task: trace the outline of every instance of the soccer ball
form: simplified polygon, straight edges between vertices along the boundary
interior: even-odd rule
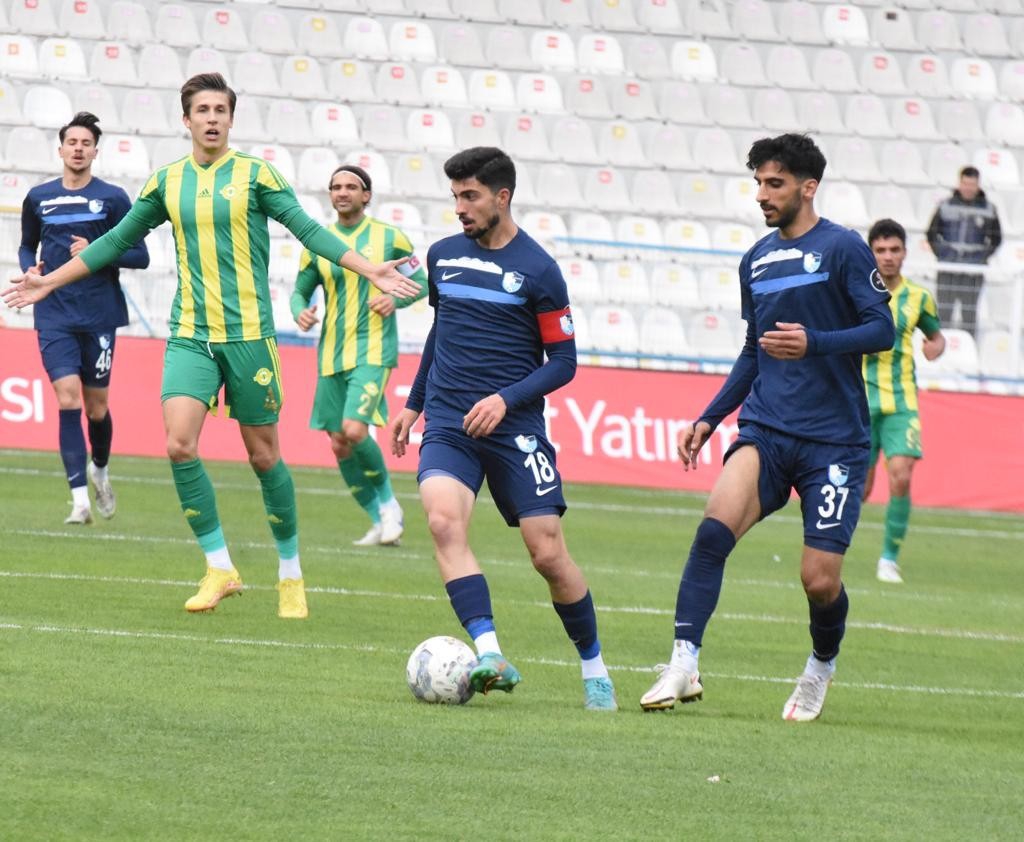
[[[472,649],[462,641],[449,636],[434,636],[420,643],[411,654],[406,667],[406,675],[408,686],[417,699],[430,703],[465,704],[475,692],[470,682],[470,672],[478,662]]]

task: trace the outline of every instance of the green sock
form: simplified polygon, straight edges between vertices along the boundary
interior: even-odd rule
[[[256,472],[261,485],[264,504],[271,530],[281,558],[294,558],[297,554],[297,517],[294,484],[290,473],[283,460],[279,460],[271,469],[264,473]]]
[[[172,474],[183,514],[196,536],[207,536],[211,534],[220,534],[223,541],[213,486],[200,460],[196,459],[191,461],[179,463],[171,463]]]
[[[376,524],[380,522],[380,510],[378,496],[375,486],[368,482],[364,475],[364,471],[354,455],[338,462],[341,474],[353,497],[358,504],[370,517],[372,522]]]
[[[911,505],[910,496],[904,497],[891,497],[886,510],[885,526],[883,546],[883,557],[893,561],[897,560],[908,527]]]
[[[365,476],[373,486],[379,499],[379,504],[386,505],[394,500],[394,496],[390,481],[390,477],[384,461],[383,453],[375,440],[368,436],[360,442],[352,446],[352,453]]]

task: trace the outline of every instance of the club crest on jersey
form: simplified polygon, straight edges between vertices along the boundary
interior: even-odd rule
[[[873,289],[879,292],[886,292],[887,288],[879,271],[875,268],[869,276],[869,281]]]
[[[523,275],[519,272],[511,271],[504,274],[502,281],[502,286],[505,291],[509,293],[515,293],[520,289],[525,279]]]
[[[110,336],[107,334],[103,334],[98,337],[98,344],[102,350],[106,350],[111,346]]]
[[[238,191],[237,187],[231,183],[223,187],[219,192],[222,198],[229,201],[237,195]]]
[[[101,199],[91,199],[88,203],[88,207],[90,212],[94,214],[99,214],[102,210],[105,202]]]
[[[516,436],[514,440],[518,448],[525,453],[533,453],[537,448],[537,441],[536,436],[520,434]]]
[[[364,257],[369,260],[373,260],[373,245],[368,243],[361,249],[359,253]]]
[[[822,255],[818,252],[808,252],[803,255],[803,267],[806,273],[811,273],[815,272],[820,268],[822,260]]]
[[[258,384],[262,386],[267,386],[272,382],[273,374],[270,369],[263,367],[258,370],[253,379]]]
[[[841,487],[845,485],[849,478],[849,471],[848,467],[840,464],[830,464],[828,470],[828,477],[831,484],[837,487]]]
[[[571,313],[566,313],[559,318],[559,325],[563,333],[567,336],[572,336],[574,333],[574,325]]]

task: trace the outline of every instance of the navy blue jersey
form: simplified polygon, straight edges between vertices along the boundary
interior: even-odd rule
[[[576,352],[566,284],[554,259],[522,229],[501,249],[484,249],[474,240],[460,233],[433,244],[427,255],[429,302],[435,309],[435,321],[408,406],[426,410],[428,424],[461,427],[464,415],[482,398],[497,393],[506,401],[507,413],[501,425],[529,423],[531,429],[543,429],[543,397],[571,379],[575,372]]]
[[[23,272],[41,260],[44,264],[44,274],[55,270],[71,259],[70,249],[72,234],[93,242],[112,228],[126,215],[132,203],[122,188],[93,177],[85,187],[75,190],[65,188],[59,178],[33,187],[24,199],[22,213],[22,233],[19,260]],[[34,306],[35,329],[90,331],[114,328],[128,324],[127,306],[119,282],[118,268],[147,268],[150,259],[143,240],[121,256],[117,263],[75,283],[59,288]]]
[[[869,418],[861,369],[862,354],[892,346],[894,336],[888,292],[878,272],[872,252],[856,232],[821,218],[811,230],[797,239],[783,240],[776,230],[757,242],[741,260],[739,270],[742,313],[748,324],[747,342],[725,387],[706,412],[705,419],[715,424],[741,400],[740,423],[751,421],[802,438],[825,443],[867,445],[869,441]],[[807,329],[808,353],[800,360],[781,360],[770,357],[756,344],[757,338],[776,327],[777,322],[800,323]],[[746,372],[748,393],[743,387],[741,372]]]

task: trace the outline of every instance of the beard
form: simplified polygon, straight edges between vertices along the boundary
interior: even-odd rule
[[[499,224],[500,218],[496,212],[488,221],[486,224],[466,233],[466,235],[471,239],[476,240],[480,238]]]

